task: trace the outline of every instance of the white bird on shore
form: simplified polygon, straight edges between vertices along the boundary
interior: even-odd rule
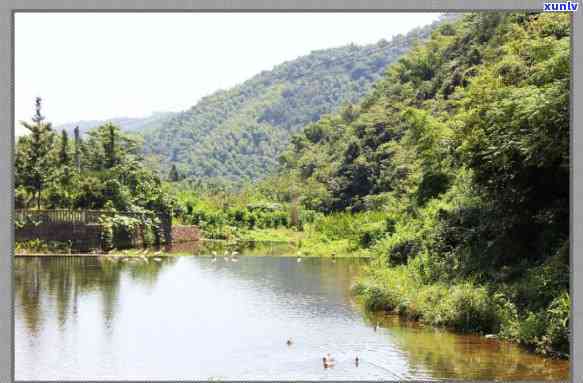
[[[301,263],[302,261],[302,254],[303,253],[299,252],[297,254],[297,263]]]

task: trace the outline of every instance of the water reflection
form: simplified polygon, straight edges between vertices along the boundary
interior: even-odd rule
[[[366,259],[339,259],[334,263],[328,259],[309,258],[298,264],[294,257],[242,257],[235,263],[221,259],[214,263],[207,257],[168,257],[161,262],[117,261],[91,257],[63,257],[59,258],[17,258],[15,262],[15,354],[17,379],[93,379],[204,380],[212,378],[237,380],[342,379],[568,379],[568,362],[547,360],[527,353],[515,346],[423,327],[391,316],[364,316],[349,296],[349,286]],[[336,360],[334,367],[323,369],[322,358],[329,351]],[[286,344],[288,338],[294,339],[291,347]],[[360,361],[357,367],[353,361],[357,355]],[[208,253],[208,249],[199,249],[199,254]]]
[[[287,242],[267,241],[239,241],[235,242],[220,240],[207,240],[205,241],[198,241],[175,243],[169,246],[166,246],[165,251],[172,254],[186,254],[207,256],[215,252],[222,256],[226,250],[229,253],[236,251],[252,256],[278,256],[295,254],[298,250],[295,244]]]
[[[409,376],[416,376],[428,372],[432,378],[448,379],[455,377],[471,380],[538,380],[542,379],[557,380],[564,380],[569,378],[569,361],[548,359],[528,352],[515,344],[488,339],[472,334],[461,334],[405,320],[395,315],[367,315],[367,322],[380,324],[379,331],[389,336],[394,343],[407,354],[409,365]]]
[[[84,295],[94,293],[99,295],[103,306],[102,319],[106,325],[112,322],[115,314],[122,274],[124,270],[134,282],[140,283],[147,288],[153,288],[158,275],[165,266],[175,262],[175,258],[166,258],[160,263],[150,262],[146,263],[137,261],[129,263],[119,260],[107,260],[103,258],[87,256],[88,257],[41,257],[15,258],[15,298],[18,303],[17,307],[22,310],[23,323],[33,335],[37,334],[40,327],[43,315],[42,310],[54,309],[58,325],[62,329],[68,319],[75,319],[78,312],[79,299]]]

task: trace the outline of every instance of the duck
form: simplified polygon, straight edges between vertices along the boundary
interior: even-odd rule
[[[297,255],[297,263],[301,263],[302,261],[301,255],[302,256],[301,252],[298,252]]]
[[[335,366],[334,365],[334,358],[329,354],[331,353],[327,353],[326,356],[323,357],[323,361],[325,369],[326,368]]]
[[[288,346],[291,346],[293,343],[291,338],[289,338],[286,343]]]

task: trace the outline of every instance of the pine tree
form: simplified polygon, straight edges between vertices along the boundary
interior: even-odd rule
[[[22,121],[21,123],[30,133],[23,142],[23,153],[18,170],[19,172],[18,176],[23,186],[33,194],[32,200],[36,199],[37,206],[40,210],[42,190],[46,182],[51,176],[53,168],[51,164],[50,152],[53,144],[54,137],[54,133],[51,128],[51,124],[44,122],[45,117],[41,114],[42,106],[42,99],[38,96],[35,101],[35,114],[32,119],[32,124]]]
[[[117,162],[115,150],[116,152],[116,134],[115,127],[112,123],[107,125],[108,133],[108,138],[106,142],[105,140],[104,146],[107,164],[107,168],[113,168]]]
[[[59,161],[60,165],[69,165],[70,161],[69,152],[69,146],[68,135],[66,131],[67,130],[62,130],[61,138],[61,142],[59,156]]]
[[[77,125],[74,130],[74,134],[75,154],[75,164],[78,171],[80,172],[81,168],[80,158],[81,154],[81,140],[80,135],[79,128]]]
[[[169,175],[169,179],[171,182],[175,182],[179,181],[180,177],[177,169],[175,164],[173,164],[170,171]]]

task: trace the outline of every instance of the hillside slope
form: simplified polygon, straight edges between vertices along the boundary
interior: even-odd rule
[[[375,254],[375,266],[357,290],[372,308],[392,310],[439,325],[492,333],[527,344],[543,353],[569,354],[569,157],[570,17],[566,14],[494,13],[467,14],[461,21],[438,28],[428,43],[415,49],[393,65],[372,92],[351,114],[324,117],[292,138],[292,144],[282,157],[286,179],[295,179],[305,207],[327,212],[380,210],[384,220],[368,224],[359,244]]]
[[[71,134],[77,125],[82,135],[91,128],[95,128],[110,122],[115,125],[120,127],[123,131],[130,132],[138,132],[143,130],[154,129],[161,126],[173,117],[176,113],[168,112],[156,112],[147,117],[139,118],[121,117],[99,120],[86,120],[71,122],[55,126],[54,129],[58,131],[65,130]]]
[[[217,92],[203,99],[190,109],[177,115],[162,126],[144,131],[145,153],[160,160],[164,170],[175,164],[182,175],[200,179],[223,178],[237,181],[258,179],[272,171],[277,166],[277,158],[288,143],[290,135],[297,132],[308,123],[316,121],[324,114],[336,111],[344,105],[356,102],[371,90],[372,84],[380,78],[387,66],[413,46],[415,40],[428,38],[430,32],[439,22],[417,29],[404,36],[399,34],[389,42],[383,41],[367,46],[351,46],[315,51],[308,55],[280,65],[269,71],[264,71],[242,84],[231,89]]]

